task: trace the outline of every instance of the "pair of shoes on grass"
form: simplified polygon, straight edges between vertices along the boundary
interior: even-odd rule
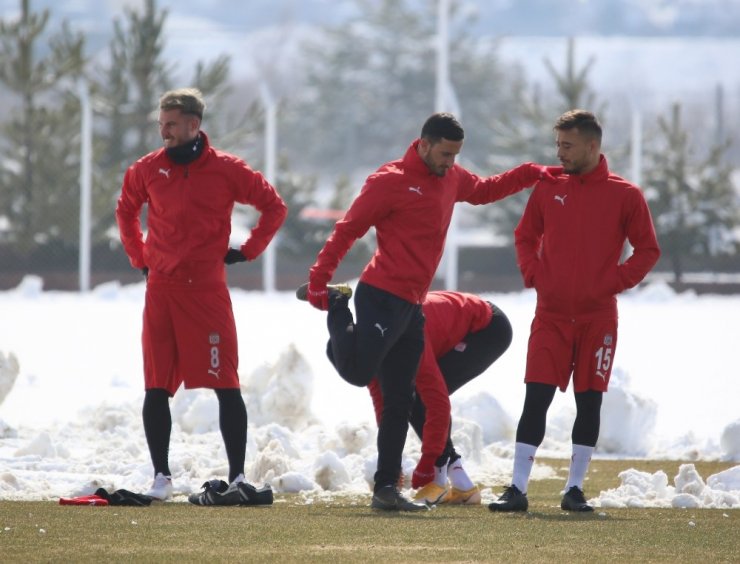
[[[270,487],[266,485],[259,489],[246,482],[243,475],[239,475],[234,481],[229,484],[222,480],[214,479],[204,483],[201,492],[191,494],[188,498],[189,502],[196,505],[209,506],[236,506],[271,505],[273,501],[273,493]]]
[[[528,502],[527,495],[522,493],[516,486],[512,485],[507,487],[498,500],[489,504],[489,510],[496,512],[526,512],[528,509]],[[593,512],[593,507],[587,503],[583,491],[576,486],[572,486],[564,495],[561,501],[561,509],[566,511],[579,512]]]

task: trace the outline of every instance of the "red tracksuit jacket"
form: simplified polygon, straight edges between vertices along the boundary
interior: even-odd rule
[[[518,263],[526,286],[537,288],[537,312],[568,316],[595,315],[617,316],[616,294],[639,283],[656,263],[660,253],[649,209],[640,188],[609,172],[606,158],[602,155],[598,167],[586,175],[561,174],[555,182],[539,183],[532,193],[520,222],[514,232]],[[619,264],[626,238],[632,246],[634,252],[624,263]]]
[[[428,293],[421,307],[426,318],[425,329],[425,347],[416,377],[416,390],[426,409],[426,417],[423,431],[422,454],[429,454],[437,458],[442,455],[447,441],[450,423],[450,406],[448,389],[444,378],[436,361],[449,352],[470,333],[484,329],[490,322],[493,314],[489,303],[474,295],[456,292],[434,291]],[[374,378],[368,386],[372,398],[377,422],[379,422],[383,404],[382,394],[378,380]]]
[[[151,270],[169,274],[182,264],[223,265],[231,231],[231,214],[235,202],[254,206],[261,215],[249,238],[241,247],[241,251],[249,261],[262,253],[287,216],[287,209],[282,199],[260,173],[254,171],[240,158],[212,148],[205,133],[201,132],[204,142],[203,152],[199,158],[186,165],[179,165],[170,160],[163,148],[146,155],[131,165],[125,173],[121,195],[117,203],[116,216],[123,245],[133,267],[140,269],[147,267]],[[148,205],[147,225],[148,233],[145,242],[140,223],[140,213],[144,204]]]
[[[422,304],[442,255],[445,240],[455,202],[464,201],[473,204],[484,204],[499,200],[537,182],[541,172],[527,163],[501,174],[483,179],[456,164],[442,177],[433,174],[417,153],[418,139],[410,146],[402,159],[385,164],[375,173],[370,176],[342,220],[338,221],[310,271],[311,283],[324,284],[330,281],[339,263],[356,240],[365,234],[372,225],[376,228],[377,246],[375,254],[362,273],[360,280],[412,303]]]

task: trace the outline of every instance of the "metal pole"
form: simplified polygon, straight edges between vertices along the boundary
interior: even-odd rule
[[[632,112],[631,127],[631,181],[640,187],[642,183],[642,119],[640,110],[633,106]]]
[[[80,79],[78,83],[78,91],[81,108],[81,142],[80,165],[80,194],[79,247],[79,292],[87,292],[90,288],[91,253],[91,204],[92,170],[91,164],[92,156],[92,113],[90,101],[88,82],[84,79]]]
[[[449,0],[439,0],[437,16],[437,46],[436,69],[436,91],[435,112],[451,111],[452,100],[450,99],[452,91],[449,74]],[[444,255],[445,287],[449,290],[456,290],[458,286],[458,225],[457,214],[454,209],[452,215],[447,235],[447,241]]]
[[[270,184],[274,185],[276,181],[277,124],[276,113],[276,103],[267,85],[263,83],[259,86],[266,117],[265,130],[265,165],[264,176]],[[275,292],[276,288],[275,280],[276,274],[276,262],[275,247],[278,239],[274,239],[267,247],[263,255],[263,290],[268,293]]]
[[[722,84],[718,82],[715,92],[715,113],[716,127],[715,142],[717,145],[721,145],[725,142],[724,125],[724,89]]]
[[[437,12],[436,73],[436,84],[435,111],[440,112],[449,111],[448,105],[447,92],[449,80],[449,55],[448,22],[449,0],[438,0]]]
[[[642,118],[641,111],[634,102],[632,106],[631,125],[631,182],[636,185],[641,187],[642,183],[642,153],[643,149],[642,134]],[[622,262],[632,255],[633,249],[629,241],[626,241],[622,253]]]

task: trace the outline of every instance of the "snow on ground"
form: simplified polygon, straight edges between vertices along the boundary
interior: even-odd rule
[[[0,293],[0,499],[37,500],[87,494],[100,487],[141,491],[148,489],[152,472],[141,422],[142,388],[140,338],[144,285],[103,284],[88,294],[43,291],[41,279],[28,276],[16,289]],[[324,356],[326,333],[323,314],[294,299],[292,292],[267,293],[232,290],[240,347],[240,375],[249,415],[247,478],[254,483],[270,483],[276,492],[301,492],[305,500],[368,494],[376,464],[374,419],[369,394],[340,380]],[[665,284],[657,283],[620,297],[620,339],[610,391],[605,395],[597,457],[740,461],[740,380],[732,371],[732,355],[740,329],[740,297],[676,295]],[[515,333],[513,345],[496,364],[453,396],[453,439],[474,481],[484,484],[483,501],[490,501],[511,476],[514,431],[525,393],[522,380],[529,325],[534,307],[534,293],[487,294],[511,319]],[[219,431],[216,396],[208,390],[179,391],[172,401],[173,428],[170,456],[176,499],[181,501],[209,478],[226,476],[228,469]],[[592,501],[599,507],[740,507],[740,465],[710,477],[700,477],[692,464],[683,464],[672,485],[664,471],[649,474],[632,469],[620,473],[621,487],[598,494]],[[571,390],[557,395],[549,413],[547,435],[538,455],[568,458],[574,409]],[[419,454],[419,441],[410,433],[404,457],[404,472],[411,473]],[[536,462],[532,479],[562,477],[563,470]]]

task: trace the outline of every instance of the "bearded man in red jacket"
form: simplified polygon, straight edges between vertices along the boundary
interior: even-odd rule
[[[572,110],[562,115],[555,124],[557,155],[564,169],[555,182],[538,185],[532,193],[515,233],[516,251],[525,286],[537,290],[537,304],[529,341],[525,376],[526,390],[523,410],[517,428],[512,482],[498,500],[488,505],[491,511],[524,511],[528,510],[527,487],[536,452],[544,437],[547,411],[557,389],[565,391],[572,375],[577,414],[572,431],[572,453],[569,475],[561,505],[563,511],[594,511],[584,498],[583,483],[599,434],[602,394],[607,391],[617,343],[617,294],[637,285],[657,262],[660,252],[649,208],[639,188],[609,171],[606,158],[601,153],[602,128],[593,113],[582,110]],[[634,249],[628,259],[620,262],[626,240]]]
[[[549,174],[544,166],[526,163],[497,176],[482,178],[454,163],[463,145],[464,131],[452,114],[439,113],[431,116],[423,125],[420,138],[414,141],[401,159],[387,163],[370,176],[342,220],[338,221],[312,267],[303,295],[315,307],[328,312],[327,322],[330,335],[328,354],[339,374],[349,383],[365,387],[377,374],[382,390],[384,405],[378,432],[378,463],[371,507],[376,509],[414,511],[427,509],[426,504],[410,502],[398,492],[397,485],[414,393],[414,379],[424,347],[424,319],[421,307],[441,258],[454,204],[461,201],[479,205],[494,202],[534,184]],[[376,230],[377,250],[361,275],[355,294],[356,323],[348,306],[348,297],[328,285],[339,263],[355,241],[366,233],[371,226]]]
[[[487,370],[510,346],[512,339],[512,327],[506,315],[495,305],[473,294],[445,291],[433,291],[428,293],[422,305],[425,320],[424,335],[424,350],[415,380],[416,393],[409,421],[421,442],[421,458],[413,473],[411,486],[418,490],[413,498],[431,505],[439,503],[472,505],[481,503],[480,492],[463,467],[462,456],[457,452],[451,439],[450,408],[449,396],[461,387]],[[369,385],[377,422],[381,419],[383,400],[380,384],[375,377]]]
[[[116,213],[121,239],[132,266],[143,271],[147,278],[142,337],[145,385],[143,424],[156,478],[148,495],[164,501],[173,495],[168,456],[172,420],[168,401],[183,382],[186,388],[214,388],[219,404],[219,422],[229,464],[229,484],[217,479],[206,483],[203,492],[190,495],[190,502],[201,505],[227,505],[250,504],[256,490],[244,481],[247,428],[247,416],[237,373],[238,356],[236,330],[224,265],[253,260],[265,250],[288,213],[283,200],[261,174],[252,170],[242,159],[211,147],[207,135],[200,129],[205,104],[199,90],[188,88],[166,92],[160,100],[159,129],[165,146],[140,158],[126,170]],[[254,206],[261,214],[247,241],[239,248],[229,248],[232,211],[235,203]],[[141,230],[140,215],[144,205],[148,206],[146,241]],[[270,491],[262,499],[271,498]]]

